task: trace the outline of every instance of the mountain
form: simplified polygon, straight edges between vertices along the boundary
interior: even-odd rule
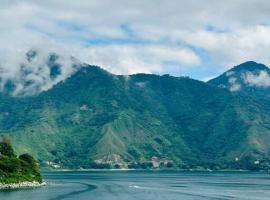
[[[269,98],[270,96],[270,70],[267,66],[251,61],[249,61],[234,67],[216,78],[212,79],[208,83],[215,85],[219,87],[223,87],[228,89],[233,92],[240,92],[245,93],[249,95],[251,95],[257,98]]]
[[[16,151],[20,153],[30,152],[37,157],[42,165],[57,168],[117,168],[121,167],[138,168],[164,167],[225,169],[232,168],[255,169],[264,169],[269,168],[270,158],[270,118],[268,106],[252,96],[241,91],[233,92],[229,90],[230,82],[227,76],[228,72],[217,78],[207,83],[184,77],[175,77],[167,75],[138,74],[127,76],[115,75],[108,72],[99,67],[81,64],[76,72],[66,79],[58,83],[48,90],[32,96],[12,96],[5,93],[0,94],[0,133],[8,133],[16,145]],[[254,68],[249,63],[245,63],[241,66],[233,68],[232,72],[241,80],[243,71],[248,72]],[[260,72],[255,70],[251,75],[260,76]],[[249,85],[244,85],[248,92]],[[262,69],[266,70],[263,65],[259,65]]]

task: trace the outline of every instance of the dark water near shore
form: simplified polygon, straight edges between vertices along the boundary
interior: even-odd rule
[[[61,172],[45,173],[44,176],[48,185],[43,188],[6,191],[0,191],[0,200],[92,200],[165,200],[227,200],[231,199],[242,200],[270,200],[270,174],[266,173],[234,172],[153,172],[137,171],[117,172]]]

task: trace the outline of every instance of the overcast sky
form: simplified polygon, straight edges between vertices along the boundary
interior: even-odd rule
[[[48,52],[53,51],[66,56],[72,55],[84,62],[101,66],[111,72],[118,74],[128,74],[141,72],[162,74],[167,73],[178,76],[186,75],[196,79],[205,80],[217,75],[230,67],[248,60],[252,60],[270,65],[270,1],[266,0],[174,0],[70,0],[0,0],[0,64],[3,69],[13,73],[23,58],[25,52],[30,49],[37,49],[41,52]]]

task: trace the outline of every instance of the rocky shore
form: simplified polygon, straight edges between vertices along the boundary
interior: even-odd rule
[[[44,186],[47,184],[44,182],[40,183],[35,181],[33,182],[28,182],[12,183],[8,184],[0,183],[0,189],[12,189],[27,188],[32,188]]]

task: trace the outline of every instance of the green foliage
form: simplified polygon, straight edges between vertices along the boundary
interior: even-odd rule
[[[15,183],[25,181],[31,181],[29,182],[35,181],[42,182],[42,178],[37,164],[33,157],[27,154],[20,155],[18,159],[14,154],[9,152],[13,152],[13,149],[9,139],[6,137],[4,137],[1,143],[3,148],[2,149],[5,154],[1,153],[0,158],[0,183]]]
[[[4,136],[2,139],[1,143],[0,141],[0,155],[8,156],[9,157],[13,157],[15,156],[14,151],[11,145],[10,141],[7,136]]]

